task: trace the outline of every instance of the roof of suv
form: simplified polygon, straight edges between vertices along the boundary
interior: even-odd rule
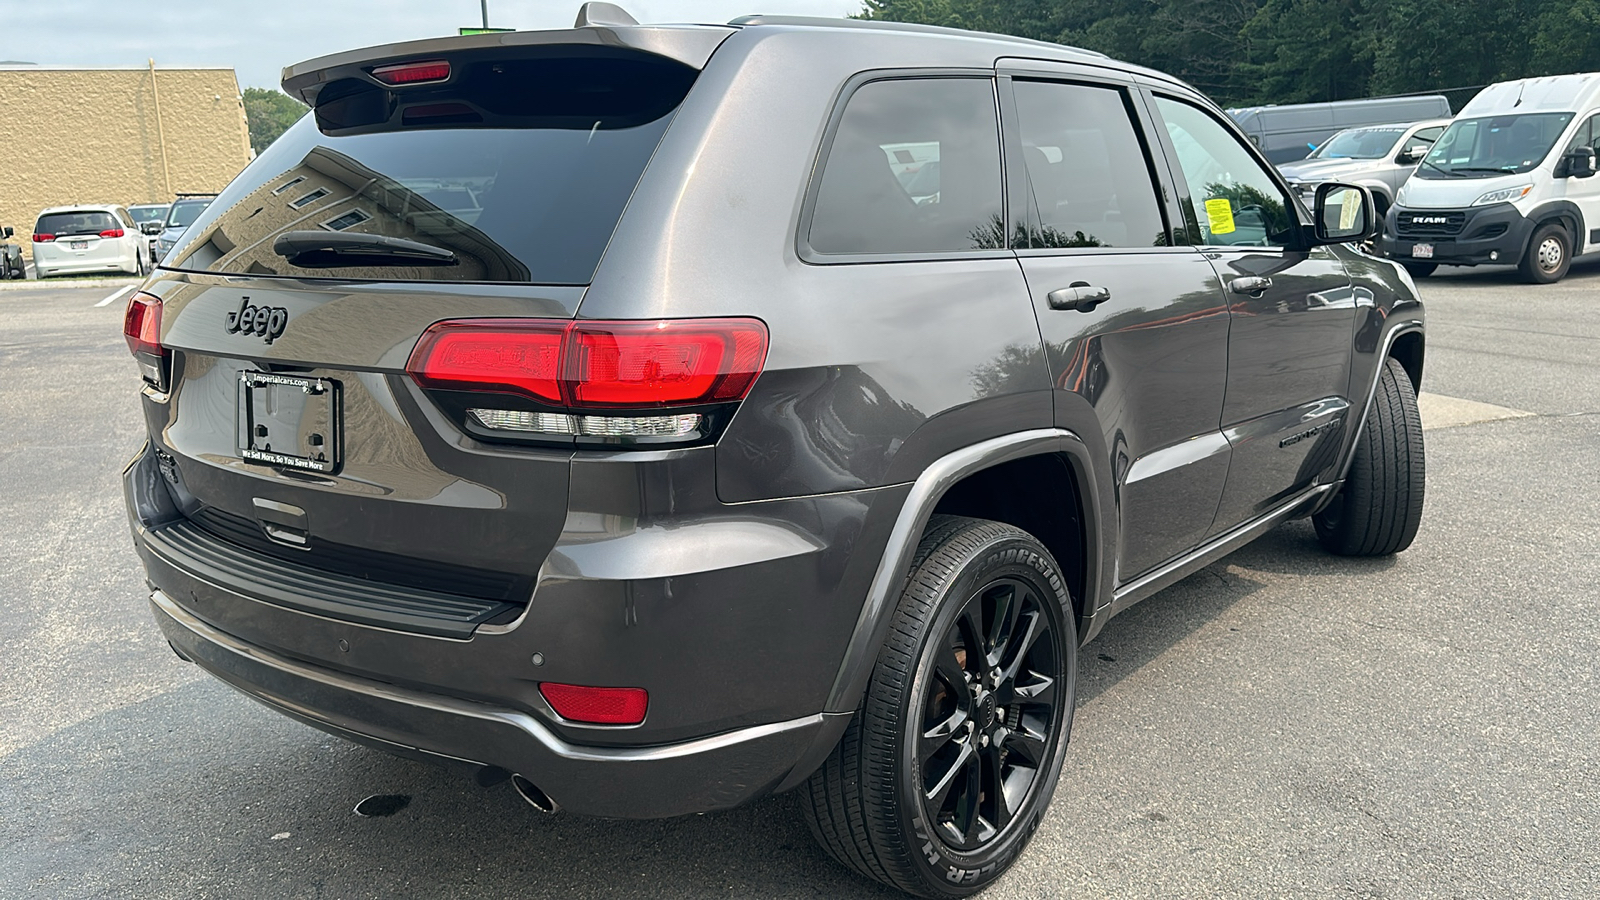
[[[725,24],[622,24],[612,21],[592,21],[585,15],[592,4],[584,4],[574,28],[442,37],[356,49],[307,60],[283,68],[282,85],[284,91],[313,106],[319,91],[333,80],[352,76],[365,78],[373,63],[464,51],[470,53],[546,44],[595,44],[630,48],[668,57],[698,70],[723,41],[741,31],[848,30],[858,32],[875,32],[889,39],[944,42],[952,39],[990,44],[997,59],[1009,56],[1096,65],[1112,63],[1119,69],[1142,74],[1173,84],[1183,83],[1169,74],[1116,60],[1095,51],[1014,36],[911,23],[819,17],[750,15],[736,18]],[[939,65],[939,60],[930,58],[929,65]]]

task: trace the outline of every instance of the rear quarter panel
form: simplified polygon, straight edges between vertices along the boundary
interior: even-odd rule
[[[625,214],[578,314],[584,318],[753,315],[765,320],[772,335],[767,367],[716,449],[718,494],[724,503],[843,491],[910,481],[934,457],[997,434],[1051,425],[1050,384],[1026,287],[1015,258],[838,265],[809,265],[795,251],[799,213],[831,112],[849,78],[870,69],[957,67],[991,71],[996,53],[984,40],[912,38],[855,30],[752,28],[732,37],[718,50],[680,111]]]

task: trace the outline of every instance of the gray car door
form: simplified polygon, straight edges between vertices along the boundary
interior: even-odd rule
[[[1296,207],[1279,181],[1214,114],[1188,99],[1152,92],[1152,111],[1164,126],[1162,137],[1192,234],[1221,279],[1230,314],[1227,386],[1221,422],[1232,451],[1232,462],[1212,533],[1219,533],[1268,511],[1329,474],[1350,411],[1348,392],[1356,297],[1339,257],[1330,247],[1307,247]]]
[[[1120,523],[1117,582],[1122,584],[1199,544],[1210,529],[1228,470],[1229,446],[1219,429],[1226,380],[1228,317],[1214,270],[1196,247],[1174,246],[1133,84],[1077,67],[1019,63],[1002,67],[1011,90],[1003,93],[1012,188],[1013,240],[1033,301],[1053,381],[1057,424],[1077,431],[1097,429],[1113,476]]]

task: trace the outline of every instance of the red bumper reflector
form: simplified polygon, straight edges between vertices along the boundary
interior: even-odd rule
[[[648,703],[647,691],[640,688],[589,687],[554,683],[540,683],[539,691],[559,716],[572,721],[596,724],[638,724],[644,720]]]

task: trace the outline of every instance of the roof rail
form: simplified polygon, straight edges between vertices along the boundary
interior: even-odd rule
[[[742,27],[769,25],[786,26],[843,28],[942,35],[994,40],[1023,45],[1046,47],[1056,51],[1064,50],[1095,58],[1108,59],[1106,54],[1077,47],[1003,34],[923,24],[875,20],[796,16],[748,15],[733,19],[727,24]]]

